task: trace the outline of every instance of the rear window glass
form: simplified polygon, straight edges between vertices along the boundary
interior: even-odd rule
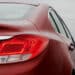
[[[35,6],[29,5],[25,4],[27,5],[23,4],[13,4],[7,3],[9,4],[5,3],[1,3],[0,6],[0,20],[9,20],[18,19],[22,19],[28,17],[32,12],[35,8]]]

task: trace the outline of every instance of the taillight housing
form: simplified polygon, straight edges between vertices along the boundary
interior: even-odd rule
[[[17,35],[9,39],[5,40],[0,40],[0,64],[11,63],[25,61],[29,60],[37,56],[39,56],[40,53],[44,51],[44,50],[47,46],[48,42],[48,39],[40,36],[33,35],[29,35],[21,34],[22,35]]]

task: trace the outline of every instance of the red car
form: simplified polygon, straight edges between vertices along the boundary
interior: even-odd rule
[[[0,75],[73,75],[74,73],[74,62],[72,59],[72,52],[74,51],[75,47],[74,39],[73,38],[69,30],[62,19],[61,18],[53,8],[45,4],[30,4],[26,3],[10,2],[0,2]]]

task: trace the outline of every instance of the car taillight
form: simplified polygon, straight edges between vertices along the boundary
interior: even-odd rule
[[[0,41],[0,64],[8,63],[12,63],[16,62],[25,61],[33,58],[39,55],[46,47],[48,43],[48,39],[44,38],[40,36],[30,35],[16,35],[18,36],[14,36],[13,38],[6,40],[2,41],[4,40]]]

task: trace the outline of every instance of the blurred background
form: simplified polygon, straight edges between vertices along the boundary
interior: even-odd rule
[[[0,0],[1,1],[14,1],[23,2],[36,3],[44,3],[48,4],[54,8],[64,20],[68,27],[72,33],[72,34],[74,37],[75,39],[75,0]]]

